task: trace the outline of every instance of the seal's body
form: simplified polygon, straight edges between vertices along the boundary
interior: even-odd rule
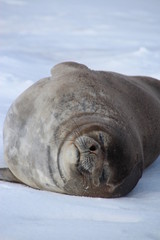
[[[150,164],[157,158],[160,153],[160,82],[156,79],[145,77],[131,77],[111,72],[93,71],[78,63],[69,62],[56,65],[52,70],[52,76],[48,78],[40,80],[24,92],[12,105],[7,115],[4,126],[4,157],[10,170],[18,180],[32,187],[40,189],[75,195],[99,197],[117,197],[125,195],[134,188],[141,176],[144,168]]]

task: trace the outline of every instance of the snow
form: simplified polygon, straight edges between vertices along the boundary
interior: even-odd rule
[[[124,239],[133,240],[138,239],[142,239],[146,240],[151,239],[160,239],[160,230],[159,226],[160,214],[160,184],[158,184],[160,180],[160,176],[159,172],[160,162],[156,161],[152,166],[145,171],[143,177],[135,189],[126,197],[115,199],[105,199],[95,198],[77,197],[42,191],[32,189],[23,185],[10,183],[1,182],[0,187],[0,199],[1,204],[0,213],[0,239],[3,240],[26,240],[35,239],[33,240],[44,239],[50,240],[53,239],[69,239],[73,240],[82,239],[113,239],[111,240]]]
[[[82,0],[76,2],[72,0],[62,0],[58,1],[46,0],[33,1],[29,0],[0,0],[1,11],[0,22],[0,128],[0,166],[6,166],[3,159],[2,134],[3,122],[7,111],[13,100],[26,88],[39,79],[50,75],[50,70],[53,65],[63,61],[76,61],[84,64],[93,69],[115,71],[130,75],[145,75],[160,78],[160,4],[159,0],[136,0],[132,1],[124,0]],[[11,240],[72,239],[101,239],[122,240],[126,239],[159,240],[160,236],[160,158],[144,172],[143,176],[134,190],[125,197],[116,199],[105,199],[77,197],[42,191],[35,190],[23,185],[4,182],[0,182],[0,240]]]

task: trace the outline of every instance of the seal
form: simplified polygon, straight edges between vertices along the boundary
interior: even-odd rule
[[[80,196],[101,197],[107,198],[124,196],[134,188],[141,177],[144,169],[148,166],[157,158],[160,152],[160,82],[155,79],[147,77],[127,76],[113,72],[95,71],[91,70],[84,65],[72,62],[66,62],[57,65],[52,68],[50,77],[38,81],[18,97],[9,109],[4,125],[4,157],[9,169],[1,169],[0,174],[2,180],[14,181],[23,183],[34,188],[67,194]]]

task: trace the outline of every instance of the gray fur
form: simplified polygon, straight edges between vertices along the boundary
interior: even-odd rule
[[[4,126],[4,157],[10,170],[1,171],[1,179],[12,181],[16,177],[20,181],[34,188],[69,194],[98,197],[117,197],[125,195],[134,188],[143,173],[143,169],[149,165],[157,158],[160,153],[160,81],[148,77],[128,76],[112,72],[94,71],[81,64],[69,62],[56,65],[51,71],[51,76],[37,82],[18,97],[9,109]]]

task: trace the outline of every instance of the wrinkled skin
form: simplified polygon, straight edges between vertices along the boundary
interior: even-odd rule
[[[4,156],[10,170],[17,179],[21,182],[35,188],[75,195],[98,197],[119,197],[125,195],[133,189],[142,175],[143,169],[149,165],[157,158],[160,153],[160,82],[156,79],[145,77],[131,77],[111,72],[93,71],[82,65],[70,62],[56,65],[52,70],[52,76],[48,78],[40,80],[20,95],[10,108],[7,115],[4,126]]]

